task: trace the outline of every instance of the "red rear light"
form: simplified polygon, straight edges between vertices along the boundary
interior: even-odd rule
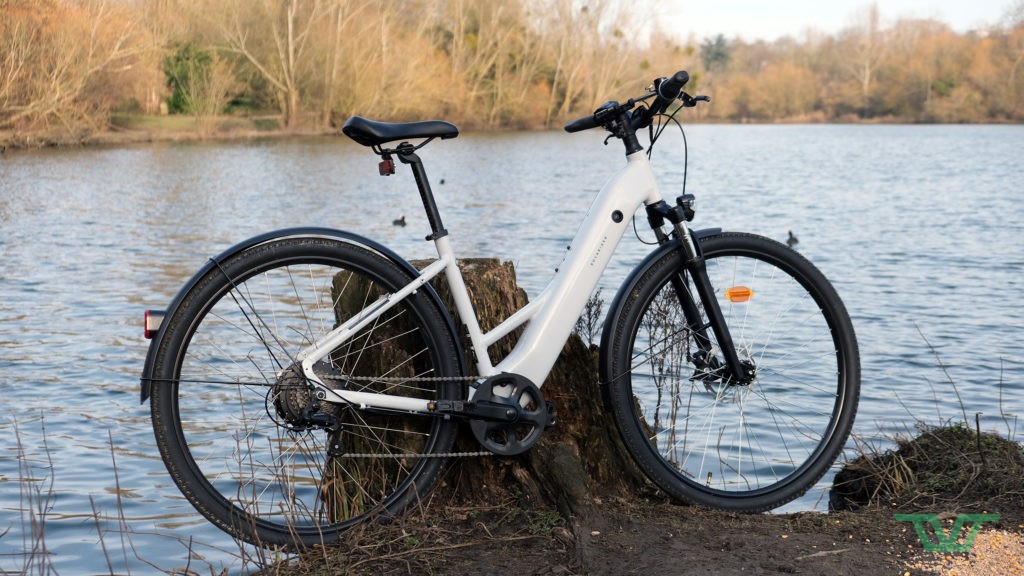
[[[162,310],[146,310],[144,314],[144,337],[147,339],[151,339],[159,330],[166,312]]]

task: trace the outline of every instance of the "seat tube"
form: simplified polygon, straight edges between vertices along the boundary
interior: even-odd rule
[[[434,239],[439,257],[447,261],[445,275],[457,313],[469,337],[479,376],[490,376],[494,371],[478,320],[462,275],[447,236],[443,236]]]

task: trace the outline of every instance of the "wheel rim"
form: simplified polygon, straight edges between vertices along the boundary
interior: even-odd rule
[[[833,336],[832,320],[824,316],[818,297],[792,275],[792,268],[780,261],[754,258],[741,250],[707,254],[707,270],[741,359],[756,366],[757,376],[750,385],[737,386],[698,376],[689,357],[695,345],[669,283],[645,302],[631,353],[631,379],[635,424],[644,432],[650,449],[681,480],[705,493],[725,498],[750,497],[787,490],[802,491],[807,476],[832,463],[821,458],[834,437],[843,407],[844,365]]]
[[[279,374],[293,364],[297,353],[334,327],[344,314],[359,310],[389,289],[385,280],[371,281],[364,270],[355,266],[341,267],[326,257],[273,261],[243,278],[226,282],[226,269],[213,303],[197,313],[187,331],[171,395],[177,420],[180,451],[195,482],[226,512],[229,522],[185,491],[201,511],[228,529],[249,539],[268,539],[273,543],[323,537],[370,516],[402,505],[415,491],[417,477],[438,463],[417,456],[437,450],[443,424],[437,419],[366,413],[349,407],[324,407],[318,412],[331,413],[340,423],[340,433],[333,435],[322,426],[296,426],[281,411]],[[397,391],[414,397],[435,398],[451,385],[405,380],[410,377],[451,375],[453,368],[429,345],[423,319],[405,301],[329,356],[338,373],[357,376],[342,385],[365,391]],[[341,445],[341,453],[328,456],[328,442]]]

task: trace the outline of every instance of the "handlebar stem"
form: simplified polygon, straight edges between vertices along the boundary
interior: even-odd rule
[[[644,150],[640,144],[636,135],[636,129],[631,120],[631,116],[630,112],[626,110],[621,110],[616,121],[615,133],[622,141],[625,147],[627,157],[628,155]]]

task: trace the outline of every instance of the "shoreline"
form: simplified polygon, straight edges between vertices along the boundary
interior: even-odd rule
[[[78,135],[55,131],[41,131],[21,135],[9,130],[0,130],[0,152],[49,148],[70,148],[96,146],[113,146],[165,142],[237,141],[297,137],[325,137],[342,135],[340,127],[304,126],[292,129],[278,128],[276,119],[223,117],[217,120],[217,125],[212,128],[202,129],[196,126],[193,116],[133,116],[114,122],[105,129]],[[1021,123],[992,119],[983,122],[961,123],[921,122],[898,118],[861,119],[845,118],[826,119],[816,118],[795,118],[766,121],[723,121],[701,118],[686,124],[787,126],[796,125],[862,125],[867,126],[912,125],[948,126],[959,125],[1022,125]],[[463,131],[510,132],[531,132],[561,130],[561,123],[548,128],[538,126],[533,127],[515,126],[488,127],[464,123],[456,125]]]
[[[592,492],[584,505],[571,513],[511,498],[503,502],[467,502],[437,492],[428,496],[425,507],[406,513],[393,523],[366,524],[319,552],[270,565],[258,574],[298,576],[326,571],[350,575],[390,573],[449,574],[505,573],[610,575],[637,573],[668,576],[678,574],[680,566],[704,566],[699,574],[901,574],[905,576],[986,576],[1024,573],[1024,509],[1021,505],[1019,473],[1024,447],[995,433],[982,433],[962,424],[926,429],[913,438],[897,439],[898,450],[864,453],[842,467],[852,473],[840,483],[847,508],[808,512],[745,514],[674,503],[653,492],[625,499]],[[934,522],[935,534],[924,536],[908,521],[909,516]],[[1007,483],[994,485],[976,475],[977,467]],[[962,515],[982,523],[958,534]],[[872,486],[852,500],[845,500],[864,483]],[[886,464],[899,459],[901,470]]]

